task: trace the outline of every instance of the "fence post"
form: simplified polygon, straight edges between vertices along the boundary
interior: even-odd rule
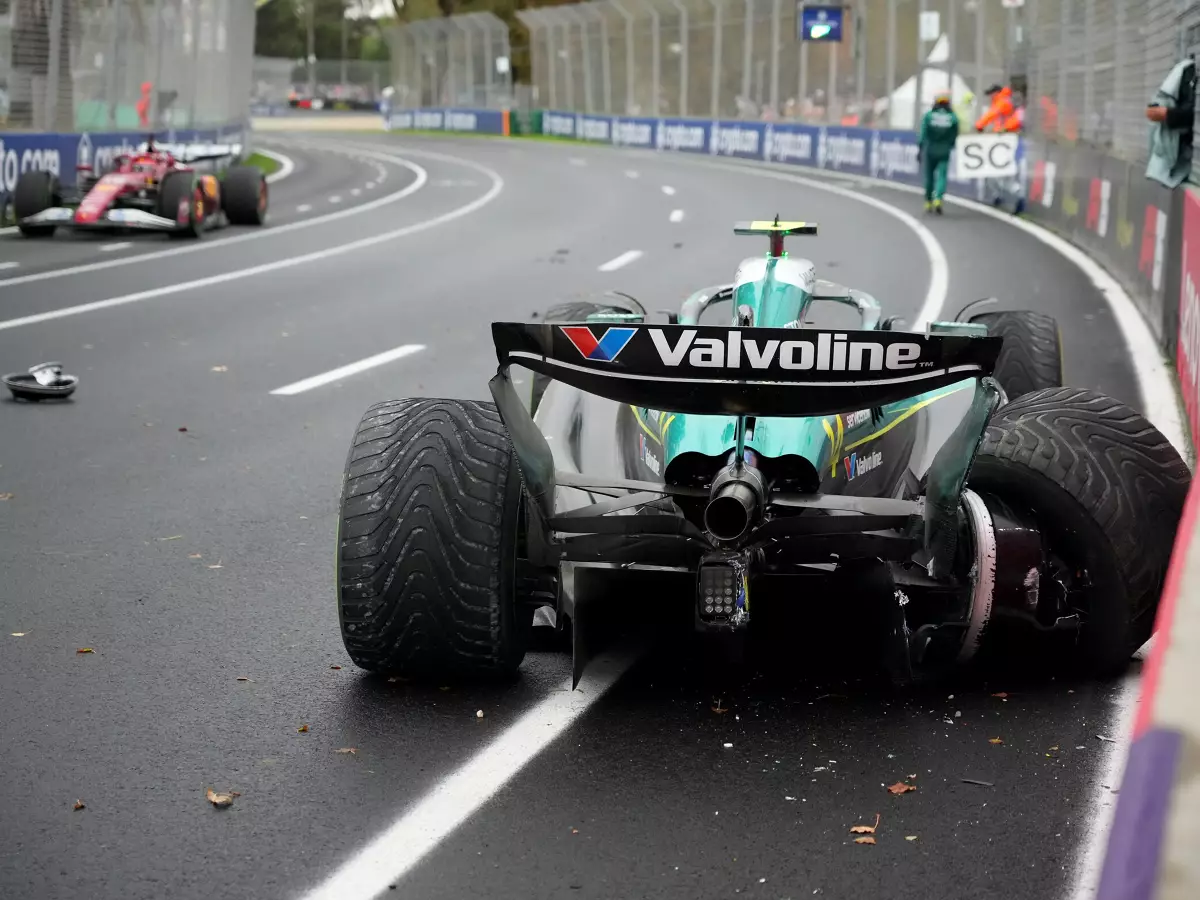
[[[63,0],[51,0],[51,8],[49,26],[49,55],[46,85],[45,120],[43,130],[54,131],[58,129],[57,108],[60,74],[61,46],[63,27]]]
[[[723,25],[722,16],[724,0],[709,0],[713,8],[714,19],[713,48],[711,86],[711,118],[715,120],[720,117],[721,76]]]
[[[741,95],[747,101],[751,96],[751,61],[753,53],[753,0],[744,0],[743,46],[742,65],[742,82]]]
[[[888,98],[888,121],[889,127],[894,127],[898,124],[894,121],[892,106],[896,85],[897,27],[897,0],[887,0],[886,70],[886,94]]]
[[[680,15],[680,40],[681,46],[680,69],[679,115],[686,117],[688,113],[689,50],[689,23],[687,9],[679,0],[670,0]]]
[[[768,93],[769,103],[773,115],[779,111],[779,75],[781,40],[781,0],[772,0],[771,23],[770,31],[771,39],[770,68],[770,85]]]
[[[599,19],[602,45],[601,50],[601,58],[603,89],[603,106],[604,114],[612,115],[612,88],[610,35],[608,25],[608,18],[602,10],[594,6],[590,7]]]

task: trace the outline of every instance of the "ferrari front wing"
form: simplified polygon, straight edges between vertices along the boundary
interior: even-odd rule
[[[176,220],[164,217],[142,210],[127,208],[110,209],[94,219],[86,221],[79,221],[76,216],[76,209],[68,207],[51,207],[21,220],[20,225],[54,225],[59,227],[85,229],[129,228],[156,231],[172,231],[183,227]]]

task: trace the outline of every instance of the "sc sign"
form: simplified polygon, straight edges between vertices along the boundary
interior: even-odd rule
[[[964,180],[1017,177],[1019,173],[1017,158],[1019,136],[1015,134],[973,134],[960,136],[955,147],[956,179]]]

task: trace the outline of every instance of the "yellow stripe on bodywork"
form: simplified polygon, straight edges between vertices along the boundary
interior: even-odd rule
[[[642,430],[650,437],[661,445],[665,445],[666,436],[667,430],[675,418],[675,415],[671,415],[665,418],[660,417],[660,427],[657,434],[653,429],[648,422],[644,419],[640,408],[630,404],[636,420]]]

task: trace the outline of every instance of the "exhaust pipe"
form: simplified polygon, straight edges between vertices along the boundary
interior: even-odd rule
[[[761,473],[753,466],[743,465],[735,469],[732,465],[721,471],[714,480],[709,502],[704,510],[704,524],[707,531],[720,542],[732,542],[741,538],[755,526],[762,516],[765,492],[765,487]]]

